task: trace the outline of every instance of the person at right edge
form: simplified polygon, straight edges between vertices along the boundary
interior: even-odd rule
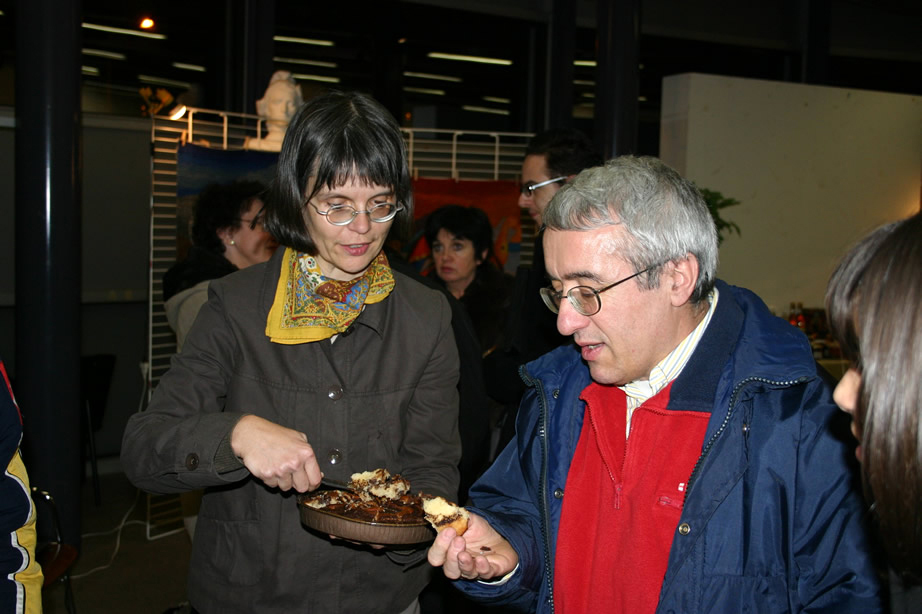
[[[828,428],[837,411],[827,381],[819,375],[806,336],[771,313],[753,292],[717,280],[717,231],[704,201],[692,183],[655,158],[625,156],[584,172],[559,191],[543,214],[546,268],[552,285],[541,292],[562,334],[573,336],[574,344],[559,348],[522,368],[522,376],[529,387],[519,412],[515,438],[471,489],[470,523],[462,538],[449,528],[439,533],[427,556],[462,592],[477,601],[533,612],[630,614],[669,613],[872,613],[882,611],[881,590],[847,443]]]
[[[852,417],[851,430],[858,442],[855,454],[860,463],[863,490],[887,560],[891,614],[917,614],[922,611],[922,445],[922,311],[918,308],[922,299],[922,211],[906,219],[880,226],[855,245],[841,261],[829,281],[825,301],[831,330],[850,364],[834,391],[834,401]]]
[[[540,288],[547,284],[542,242],[543,224],[543,212],[557,191],[582,170],[603,164],[603,160],[590,139],[580,131],[569,127],[544,131],[534,136],[527,146],[521,169],[521,191],[518,206],[526,211],[536,224],[537,232],[531,266],[519,266],[517,271],[501,343],[484,361],[485,381],[489,397],[505,405],[505,414],[500,423],[495,454],[501,450],[513,436],[516,411],[525,389],[517,373],[520,366],[567,342],[568,338],[557,333],[555,318],[544,306],[540,297]]]

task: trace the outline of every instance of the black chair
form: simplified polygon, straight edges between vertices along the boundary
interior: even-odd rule
[[[95,354],[81,357],[81,397],[85,414],[83,419],[85,438],[91,464],[94,493],[94,501],[97,506],[101,505],[101,496],[95,440],[95,432],[99,430],[102,424],[114,370],[116,358],[114,354]]]
[[[32,486],[32,497],[36,507],[37,523],[43,525],[49,520],[52,525],[52,540],[47,542],[41,542],[36,545],[36,559],[41,567],[44,576],[43,589],[59,582],[64,583],[65,593],[65,604],[69,614],[76,614],[76,608],[71,584],[70,571],[78,556],[78,550],[73,546],[63,542],[60,529],[61,524],[58,510],[52,494]]]

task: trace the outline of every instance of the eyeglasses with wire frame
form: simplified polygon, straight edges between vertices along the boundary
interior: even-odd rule
[[[654,265],[613,283],[600,289],[596,289],[585,285],[574,286],[567,291],[566,296],[570,304],[576,312],[584,316],[592,316],[598,313],[602,306],[600,294],[654,269],[660,265]],[[559,313],[560,303],[565,293],[554,290],[553,287],[540,288],[541,297],[548,308],[554,313]]]
[[[393,219],[398,213],[404,209],[402,205],[391,203],[381,203],[373,206],[367,210],[359,211],[352,206],[347,204],[338,204],[330,206],[327,210],[322,210],[316,206],[313,202],[307,200],[307,204],[313,207],[317,214],[323,216],[330,224],[338,226],[344,226],[350,224],[358,214],[367,214],[372,222],[381,223],[387,222]]]
[[[541,187],[555,183],[562,182],[567,180],[567,176],[562,176],[533,184],[525,184],[521,186],[520,191],[522,195],[529,197],[533,196],[534,192]]]

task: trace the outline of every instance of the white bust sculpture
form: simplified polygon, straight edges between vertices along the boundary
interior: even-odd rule
[[[244,144],[245,149],[279,152],[281,147],[288,124],[296,112],[304,104],[300,88],[289,71],[276,71],[272,76],[262,98],[256,101],[256,112],[263,120],[263,124],[266,129],[266,134],[247,138]]]

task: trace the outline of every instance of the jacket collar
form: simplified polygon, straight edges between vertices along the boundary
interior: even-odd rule
[[[721,375],[735,347],[743,322],[743,312],[732,296],[728,285],[722,282],[717,282],[719,297],[713,316],[698,345],[682,371],[673,383],[670,396],[669,409],[678,408],[687,410],[711,412],[713,408],[714,394]]]

